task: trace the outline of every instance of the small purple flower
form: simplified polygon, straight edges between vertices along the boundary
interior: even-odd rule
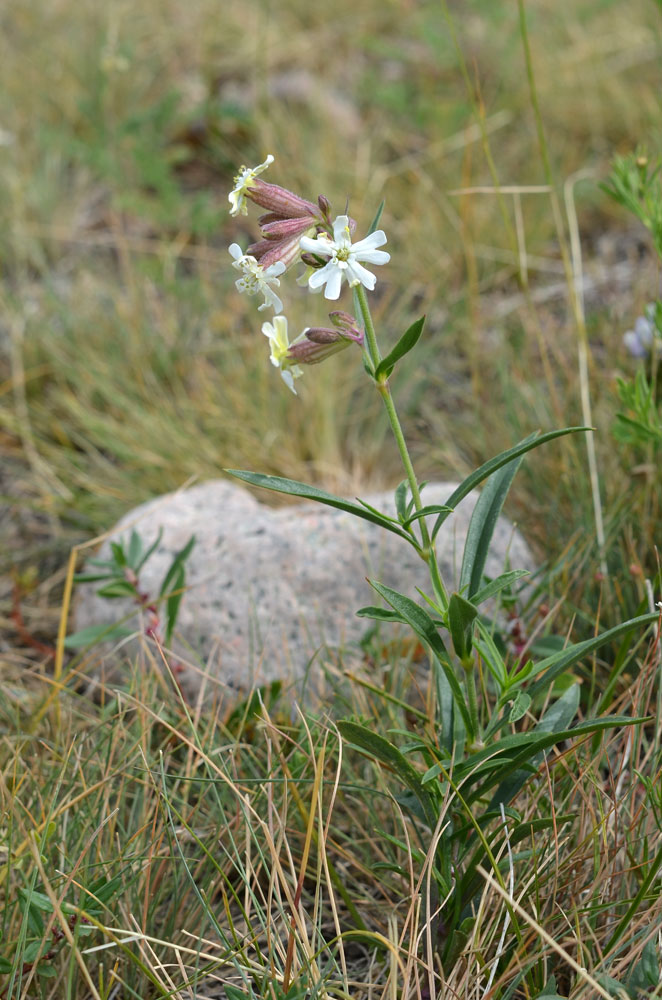
[[[633,329],[626,331],[623,337],[623,342],[630,355],[638,359],[645,359],[650,355],[654,342],[658,341],[657,348],[659,352],[662,341],[655,322],[656,314],[656,308],[655,304],[648,304],[644,311],[644,315],[636,318]]]

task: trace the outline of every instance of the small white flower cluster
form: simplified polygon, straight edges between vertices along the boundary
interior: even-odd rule
[[[250,295],[261,293],[264,297],[264,303],[258,307],[258,312],[271,307],[278,313],[283,309],[283,303],[271,286],[280,287],[279,277],[286,269],[284,262],[277,262],[264,269],[254,257],[243,253],[238,244],[234,243],[229,246],[229,252],[234,259],[232,266],[242,272],[242,277],[235,282],[237,289]]]
[[[271,153],[262,164],[253,168],[241,167],[235,178],[235,185],[229,196],[231,216],[247,215],[247,199],[268,210],[260,220],[263,238],[243,252],[237,242],[228,247],[235,267],[242,275],[235,283],[237,289],[250,295],[260,294],[265,298],[258,311],[273,308],[277,314],[282,314],[283,302],[274,289],[280,287],[280,277],[306,253],[307,272],[298,280],[314,292],[324,291],[326,300],[336,301],[340,296],[344,280],[351,287],[361,285],[370,290],[374,289],[377,277],[363,264],[382,265],[389,261],[390,254],[378,248],[388,242],[385,233],[379,229],[358,242],[352,243],[353,220],[342,214],[331,223],[327,199],[320,197],[316,205],[279,186],[265,183],[259,176],[275,160]],[[305,331],[290,345],[285,316],[276,314],[272,323],[265,323],[261,329],[270,342],[272,364],[280,368],[283,379],[295,395],[294,380],[303,374],[300,364],[312,364],[354,342],[362,344],[362,334],[351,326],[334,324],[336,329],[317,332],[316,349],[301,344]],[[324,350],[320,349],[320,337],[324,336]]]

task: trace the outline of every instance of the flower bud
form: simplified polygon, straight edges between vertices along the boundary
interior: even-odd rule
[[[274,218],[262,227],[263,239],[249,247],[249,252],[265,267],[282,260],[287,269],[300,258],[300,239],[302,235],[314,231],[315,223],[308,216],[294,219],[286,219]]]
[[[312,216],[319,219],[319,211],[314,204],[279,186],[267,183],[256,177],[246,192],[246,197],[258,205],[285,218]]]
[[[316,269],[324,266],[325,262],[316,255],[311,253],[303,253],[301,256],[301,261],[308,267],[314,268]]]
[[[354,338],[363,336],[358,326],[356,318],[345,311],[339,310],[335,310],[329,313],[329,318],[336,328],[346,335]]]
[[[290,218],[286,219],[274,217],[269,221],[261,225],[262,234],[266,240],[279,240],[286,237],[295,236],[299,237],[306,232],[315,228],[315,221],[306,215],[302,217]]]
[[[324,328],[311,328],[304,331],[303,335],[290,346],[287,356],[289,360],[298,364],[311,365],[320,363],[329,357],[343,350],[350,345],[351,340],[342,336],[338,331]]]
[[[326,328],[310,328],[304,331],[306,338],[312,342],[318,344],[325,344],[334,343],[338,341],[340,335],[337,331]]]
[[[329,221],[330,217],[330,213],[331,207],[330,203],[327,198],[323,195],[318,195],[318,206],[322,215],[325,220]]]

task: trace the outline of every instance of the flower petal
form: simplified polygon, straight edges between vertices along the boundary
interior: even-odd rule
[[[320,237],[314,238],[303,236],[300,240],[299,245],[301,250],[324,256],[331,256],[335,253],[336,248],[328,238]]]
[[[327,279],[324,295],[327,300],[336,300],[339,298],[342,284],[343,270],[335,266],[331,271]]]
[[[308,279],[308,284],[311,289],[318,289],[328,281],[332,271],[337,269],[337,264],[333,261],[329,261],[325,266],[312,272]]]
[[[370,290],[374,289],[376,282],[376,276],[363,267],[357,260],[348,262],[348,278],[350,286],[352,286],[360,283]]]
[[[346,215],[341,215],[336,218],[333,224],[334,242],[340,246],[338,247],[348,246],[351,242],[351,235],[349,225],[349,217]]]
[[[281,371],[281,376],[283,380],[293,394],[298,395],[294,386],[294,377],[291,371],[284,367]]]
[[[383,230],[377,230],[363,239],[352,245],[352,252],[361,253],[366,250],[372,250],[386,243],[387,242],[387,238]]]
[[[371,251],[364,251],[357,253],[352,252],[352,256],[356,259],[377,265],[382,265],[388,263],[390,259],[390,254],[387,252],[379,250],[373,250]]]
[[[272,308],[278,313],[282,311],[283,307],[283,302],[275,292],[268,286],[264,285],[261,290],[265,300],[263,304],[258,307],[258,311],[264,311],[265,309]]]

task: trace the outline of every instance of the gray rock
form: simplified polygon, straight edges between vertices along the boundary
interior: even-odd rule
[[[430,593],[426,566],[405,541],[373,524],[336,509],[309,502],[275,509],[265,506],[244,488],[218,479],[147,502],[123,517],[101,548],[100,558],[107,557],[110,541],[128,537],[134,527],[148,545],[163,528],[161,543],[141,573],[140,591],[156,595],[173,556],[195,533],[196,543],[187,564],[187,590],[181,602],[172,656],[178,660],[177,676],[187,694],[194,696],[204,681],[207,693],[219,685],[242,691],[277,678],[300,678],[312,662],[313,675],[320,656],[329,656],[329,648],[354,648],[371,623],[354,615],[361,606],[381,603],[365,578],[370,577],[417,599],[416,586]],[[97,597],[98,583],[79,586],[75,604],[75,630],[102,623],[112,624],[133,612],[136,634],[144,639],[144,627],[131,603]],[[469,522],[478,494],[468,496],[446,521],[437,538],[438,559],[447,587],[456,579]],[[526,543],[505,517],[499,518],[485,572],[493,577],[502,571],[507,558],[513,568],[533,569],[534,563]],[[103,677],[118,680],[137,647],[125,642],[104,650]],[[433,483],[424,488],[424,504],[445,503],[456,484]],[[393,496],[390,491],[362,498],[390,515],[394,513]]]

